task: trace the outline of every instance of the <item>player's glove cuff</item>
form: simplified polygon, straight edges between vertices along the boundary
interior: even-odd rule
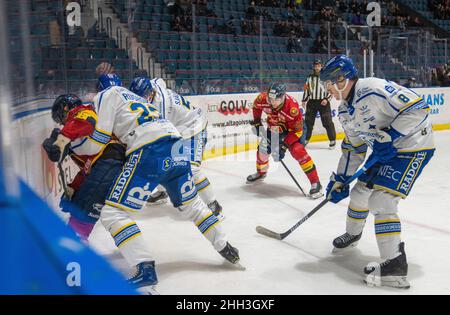
[[[62,131],[58,128],[54,128],[52,131],[51,136],[50,134],[50,139],[54,140],[52,141],[54,142],[56,141],[58,136],[61,132]]]
[[[390,129],[384,129],[378,132],[378,137],[375,141],[373,145],[373,154],[379,161],[383,163],[387,162],[393,158],[397,155],[397,149],[394,145],[394,141],[399,138],[403,135],[391,127]]]
[[[332,202],[336,204],[345,199],[349,196],[349,187],[348,185],[344,187],[343,186],[344,183],[350,178],[349,176],[339,175],[333,173],[330,178],[330,182],[327,186],[326,193],[327,198]]]
[[[252,130],[254,134],[258,137],[260,136],[260,130],[262,127],[262,121],[260,120],[255,120],[251,122],[250,123],[251,127],[252,125]]]
[[[404,135],[395,129],[391,127],[392,128],[386,129],[384,131],[391,136],[392,141],[394,141],[401,137],[405,136]]]

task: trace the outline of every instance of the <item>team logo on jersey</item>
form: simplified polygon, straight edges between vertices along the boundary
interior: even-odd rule
[[[184,203],[190,200],[195,196],[197,192],[195,184],[192,176],[190,175],[189,175],[186,182],[182,185],[180,189],[182,197],[182,203]]]
[[[371,92],[371,89],[366,87],[364,88],[363,88],[357,91],[357,93],[356,93],[358,97],[360,97],[365,94],[369,92],[370,90]]]
[[[172,158],[168,157],[170,158],[167,158],[163,161],[162,166],[162,170],[164,171],[168,171],[171,167],[172,169],[173,163],[173,162]]]
[[[364,105],[358,110],[360,110],[361,116],[365,116],[371,113],[371,110],[368,105]]]
[[[75,118],[83,120],[87,120],[90,118],[94,119],[94,121],[97,121],[98,119],[97,114],[92,110],[82,110],[78,112],[77,112],[74,117]]]
[[[130,190],[126,199],[124,202],[127,206],[134,208],[142,208],[150,197],[151,195],[150,184],[148,183],[143,187],[135,187],[131,189]]]
[[[298,109],[294,107],[295,108],[291,108],[290,113],[290,115],[294,117],[298,116],[299,112],[299,111]]]

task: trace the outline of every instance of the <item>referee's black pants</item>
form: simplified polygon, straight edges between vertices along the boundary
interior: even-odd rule
[[[334,124],[332,119],[331,106],[329,101],[325,106],[321,105],[321,100],[308,100],[306,108],[305,121],[307,128],[306,141],[309,141],[312,135],[314,125],[316,120],[317,112],[319,112],[323,126],[326,130],[328,137],[330,141],[336,141],[336,132]]]

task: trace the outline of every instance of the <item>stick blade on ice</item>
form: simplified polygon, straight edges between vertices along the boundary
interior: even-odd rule
[[[268,237],[276,239],[281,240],[282,238],[280,234],[272,231],[268,229],[261,226],[257,226],[256,229],[257,233],[264,235]]]

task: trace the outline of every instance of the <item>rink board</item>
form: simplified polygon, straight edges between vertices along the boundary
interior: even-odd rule
[[[53,100],[48,98],[40,98],[20,104],[14,107],[13,114],[12,132],[15,140],[14,144],[15,168],[18,173],[29,185],[33,190],[41,196],[52,206],[56,209],[58,197],[62,192],[61,181],[54,163],[49,162],[40,145],[55,126],[51,119],[50,110]],[[252,104],[258,93],[188,96],[186,98],[192,105],[202,108],[208,119],[208,142],[205,154],[205,158],[215,157],[255,149],[257,145],[257,140],[251,129],[250,122],[252,118]],[[450,129],[450,88],[428,88],[415,90],[418,94],[422,95],[431,108],[431,117],[436,130]],[[313,140],[317,141],[326,140],[325,131],[318,116],[314,129]],[[64,164],[64,170],[68,179],[73,178],[78,171],[77,167],[68,160]],[[337,118],[337,102],[332,101],[332,114],[337,132],[341,134],[342,130]],[[301,102],[303,92],[292,92],[289,94]]]

